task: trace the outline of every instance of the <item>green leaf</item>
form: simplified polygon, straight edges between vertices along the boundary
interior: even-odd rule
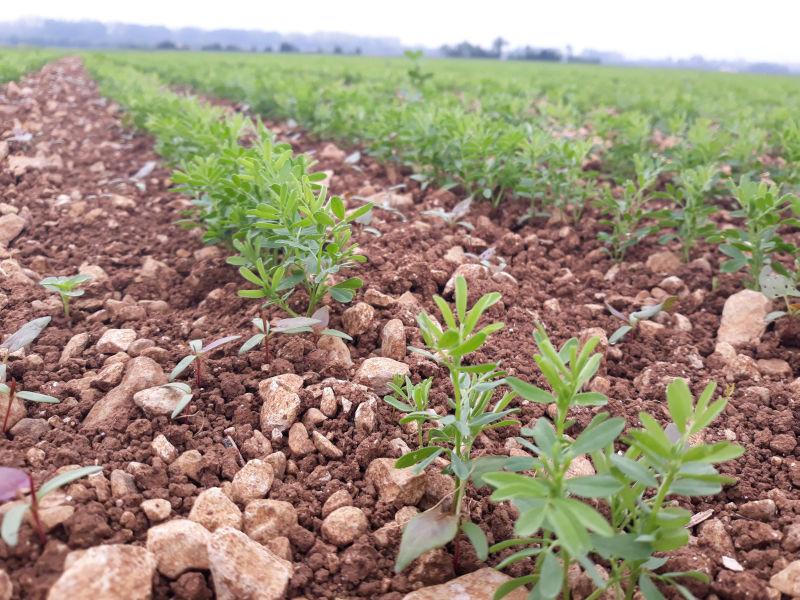
[[[249,282],[259,287],[263,287],[266,283],[261,279],[254,273],[249,268],[242,266],[239,270],[240,275]]]
[[[667,397],[669,412],[672,419],[679,431],[683,434],[686,430],[686,426],[692,414],[693,400],[692,394],[685,379],[681,378],[675,378],[667,387]]]
[[[600,555],[607,559],[614,557],[632,561],[641,560],[645,560],[650,557],[653,551],[652,545],[648,543],[637,541],[635,534],[618,534],[611,537],[602,536],[593,534],[591,537],[592,546]]]
[[[242,354],[252,349],[262,342],[266,334],[260,333],[254,335],[250,338],[243,344],[239,350],[239,354]]]
[[[540,530],[544,521],[548,513],[548,506],[545,501],[531,502],[532,507],[524,511],[522,511],[516,521],[514,529],[516,535],[524,536],[528,536]]]
[[[396,460],[395,465],[396,469],[406,468],[414,465],[432,456],[441,454],[444,450],[443,448],[434,446],[427,446],[408,453]]]
[[[610,462],[625,475],[632,479],[636,482],[645,486],[654,488],[658,487],[658,483],[646,466],[641,463],[624,456],[616,454],[610,454]]]
[[[467,535],[476,552],[477,558],[481,561],[485,561],[488,557],[488,544],[486,536],[482,529],[471,521],[464,521],[461,526],[462,531]]]
[[[519,396],[526,400],[537,403],[546,404],[554,403],[554,398],[551,394],[540,388],[515,377],[507,377],[506,382]]]
[[[572,511],[566,510],[562,504],[565,501],[561,500],[557,506],[553,504],[552,509],[548,511],[546,518],[557,537],[558,541],[567,551],[571,556],[576,557],[584,554],[588,548],[590,540],[588,535],[584,529],[578,526],[576,516]]]
[[[30,503],[22,502],[9,508],[3,516],[2,526],[0,526],[0,533],[3,540],[8,546],[13,547],[17,545],[19,529],[26,514],[30,507]]]
[[[527,584],[532,583],[538,579],[538,575],[525,575],[505,582],[497,587],[491,600],[500,600],[515,590]]]
[[[582,432],[571,446],[570,451],[573,456],[589,453],[604,448],[615,441],[625,426],[625,419],[620,417],[608,419],[594,426],[596,416],[594,421]]]
[[[617,479],[610,475],[604,475],[596,475],[576,477],[568,479],[564,482],[565,487],[572,493],[576,495],[588,498],[609,498],[620,491],[623,486]]]
[[[442,512],[437,506],[413,517],[407,524],[403,532],[394,571],[399,574],[412,562],[426,551],[443,546],[453,540],[458,532],[458,516]]]
[[[555,598],[561,590],[563,582],[561,563],[552,552],[546,552],[542,564],[540,577],[536,587],[541,598],[548,600]]]
[[[50,479],[42,485],[37,491],[36,496],[40,500],[50,492],[76,480],[93,474],[102,472],[102,467],[98,466],[88,466],[64,472]]]
[[[343,201],[341,197],[337,196],[333,196],[330,201],[331,210],[337,218],[341,220],[345,218],[345,206]]]
[[[582,526],[593,532],[603,536],[609,537],[614,535],[614,531],[602,514],[591,506],[575,499],[561,499],[554,502],[561,508],[572,514]]]
[[[602,406],[608,403],[608,399],[605,395],[598,392],[584,392],[574,395],[573,401],[580,406]]]
[[[188,355],[182,359],[175,367],[170,374],[169,381],[173,381],[177,377],[196,359],[196,355]]]
[[[18,330],[7,338],[0,344],[0,348],[6,349],[10,355],[23,348],[35,340],[47,326],[51,320],[50,315],[32,320],[26,323]]]
[[[638,581],[640,590],[645,599],[646,600],[666,600],[662,593],[658,589],[652,581],[646,572],[642,572],[639,577]]]
[[[634,328],[629,325],[623,325],[616,330],[612,334],[608,339],[610,345],[614,345],[618,342],[629,332]]]
[[[34,392],[24,391],[20,391],[16,393],[16,396],[24,400],[41,403],[45,403],[56,404],[61,401],[57,398],[51,396]]]
[[[459,321],[463,323],[466,318],[466,310],[468,294],[466,279],[460,275],[455,278],[455,298],[456,310]]]

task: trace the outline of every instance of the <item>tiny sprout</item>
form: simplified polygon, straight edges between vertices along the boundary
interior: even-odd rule
[[[71,277],[63,276],[48,277],[40,281],[40,284],[46,289],[53,292],[58,293],[61,299],[65,316],[70,319],[70,304],[71,298],[83,296],[86,291],[79,287],[84,283],[93,279],[91,275],[85,274],[79,274]]]
[[[31,475],[23,470],[9,467],[0,467],[0,502],[17,499],[24,500],[11,506],[4,514],[0,531],[3,541],[10,547],[17,546],[19,530],[26,514],[30,511],[33,519],[35,528],[42,546],[46,543],[45,530],[39,514],[39,504],[46,495],[76,480],[102,471],[101,466],[90,466],[67,471],[56,476],[47,481],[37,490]],[[23,499],[26,492],[30,494],[29,501]]]
[[[173,382],[162,385],[161,387],[173,389],[178,391],[182,394],[180,399],[171,413],[171,419],[174,419],[186,408],[193,398],[193,394],[190,386],[183,382]]]
[[[8,423],[15,398],[33,402],[55,404],[61,402],[57,398],[47,395],[33,392],[17,390],[17,384],[16,380],[12,378],[9,384],[4,382],[0,383],[0,395],[6,395],[6,409],[2,427],[3,434],[7,433]],[[5,369],[3,365],[1,376],[4,380],[5,375]]]
[[[222,337],[204,347],[202,340],[198,339],[189,341],[189,346],[191,353],[183,358],[175,367],[170,374],[169,379],[170,382],[174,381],[190,364],[195,363],[195,372],[196,386],[199,392],[201,386],[203,357],[207,354],[223,345],[236,340],[242,337],[238,335]]]
[[[626,317],[623,313],[615,309],[606,302],[606,307],[612,315],[626,323],[618,328],[608,339],[609,344],[613,345],[620,341],[625,335],[637,327],[640,321],[646,320],[650,320],[662,311],[668,311],[674,306],[678,299],[674,296],[669,296],[660,303],[652,305],[645,306]]]
[[[276,326],[271,326],[269,322],[262,317],[257,317],[252,319],[253,326],[256,328],[257,332],[244,343],[239,350],[239,355],[251,350],[261,343],[263,345],[265,364],[270,362],[269,339],[275,333],[291,334],[312,332],[314,327],[321,324],[319,319],[312,317],[299,317],[283,319],[277,322]]]
[[[451,211],[447,211],[441,208],[431,210],[423,211],[423,214],[439,218],[446,222],[449,227],[454,228],[461,226],[472,231],[475,227],[469,222],[462,220],[470,211],[472,200],[471,196],[455,205]]]
[[[0,367],[0,382],[5,382],[5,367],[9,355],[15,353],[33,342],[47,326],[51,320],[50,315],[32,320],[26,323],[18,330],[9,336],[0,343],[0,350],[3,350],[3,361]]]

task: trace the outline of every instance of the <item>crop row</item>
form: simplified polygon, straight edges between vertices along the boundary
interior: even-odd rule
[[[639,415],[644,428],[622,435],[626,421],[600,412],[574,440],[564,432],[571,426],[570,411],[579,406],[602,406],[608,399],[598,392],[584,390],[600,366],[601,355],[593,352],[600,340],[594,337],[582,345],[574,338],[555,349],[541,326],[535,338],[540,352],[534,358],[550,389],[543,389],[508,376],[495,364],[474,364],[467,358],[503,327],[502,323],[482,324],[486,311],[501,299],[498,293],[487,294],[470,307],[465,279],[456,277],[454,307],[436,295],[440,318],[422,312],[417,319],[426,348],[412,349],[439,363],[448,373],[453,392],[446,415],[429,411],[431,381],[395,380],[385,401],[402,413],[401,422],[416,421],[419,425],[418,447],[397,460],[396,467],[439,468],[455,481],[454,493],[442,503],[408,521],[395,562],[399,572],[427,550],[449,544],[461,531],[470,539],[481,561],[494,552],[502,556],[498,569],[531,559],[531,574],[514,579],[497,591],[497,598],[522,585],[532,585],[534,598],[553,598],[562,593],[570,566],[578,563],[597,586],[596,598],[606,590],[632,598],[638,588],[648,600],[662,597],[656,585],[672,586],[691,598],[682,578],[704,578],[700,573],[658,573],[666,560],[655,555],[687,544],[690,513],[667,502],[669,497],[716,494],[728,480],[713,465],[737,457],[742,449],[728,442],[689,444],[726,407],[727,396],[713,401],[714,386],[709,384],[696,401],[683,379],[670,384],[667,395],[672,424],[662,427],[648,414]],[[234,255],[230,260],[251,285],[239,293],[275,305],[294,315],[290,297],[295,289],[302,289],[308,316],[284,319],[283,331],[295,332],[322,325],[315,306],[326,292],[335,300],[350,301],[360,281],[351,278],[332,286],[328,279],[359,259],[349,240],[351,223],[370,209],[366,204],[348,214],[340,197],[328,197],[306,157],[293,155],[288,147],[275,143],[270,133],[257,123],[168,90],[158,78],[95,56],[88,63],[104,93],[122,104],[136,123],[156,136],[158,152],[180,167],[172,177],[194,200],[194,214],[207,242],[227,245]],[[522,431],[521,441],[532,457],[472,456],[472,445],[485,430],[519,424],[512,402],[516,399],[557,406],[552,426],[544,417]],[[483,530],[463,515],[462,505],[468,486],[492,486],[494,502],[511,501],[519,511],[513,538],[489,546]],[[197,339],[190,344],[190,354],[174,367],[172,380],[192,364],[199,379],[205,353],[237,339],[230,335],[205,346]],[[256,335],[241,348],[246,351],[267,340],[267,321],[261,318]],[[590,455],[597,472],[573,477],[574,470]],[[185,393],[182,407],[192,398],[186,384],[172,383]],[[605,578],[594,561],[600,559],[610,568]],[[596,509],[597,501],[611,508],[607,516]]]
[[[24,49],[4,49],[0,50],[0,84],[18,79],[25,74],[38,69],[58,55],[57,51],[38,49]]]
[[[601,228],[598,236],[614,260],[622,260],[632,247],[648,239],[679,248],[685,261],[692,260],[701,241],[714,242],[725,257],[723,272],[745,271],[745,284],[777,298],[796,296],[797,264],[800,253],[787,234],[796,229],[799,203],[793,192],[800,176],[800,122],[790,109],[797,97],[797,81],[781,78],[589,68],[582,66],[493,65],[497,74],[485,74],[480,63],[452,61],[421,64],[416,56],[408,61],[281,57],[222,55],[122,53],[107,56],[106,61],[156,72],[165,81],[247,103],[253,110],[271,117],[295,119],[319,134],[358,141],[379,158],[409,166],[421,184],[458,185],[465,194],[498,202],[507,198],[527,198],[531,206],[526,218],[555,213],[578,222],[590,205],[598,211]],[[714,214],[731,205],[736,226],[720,228]],[[442,217],[455,221],[463,215],[440,210]]]

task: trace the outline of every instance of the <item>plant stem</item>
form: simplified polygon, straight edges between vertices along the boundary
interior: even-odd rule
[[[199,355],[198,355],[195,361],[195,371],[196,387],[199,394],[201,387],[202,376],[201,371],[202,367],[201,366],[201,359]]]
[[[9,390],[7,402],[7,406],[2,429],[4,435],[7,431],[7,427],[10,416],[12,406],[15,398],[16,388],[16,380],[12,378],[9,386]]]
[[[270,360],[269,337],[269,332],[267,323],[266,318],[266,314],[262,310],[261,315],[264,337],[263,341],[264,353],[265,365],[269,364]]]
[[[40,542],[43,547],[46,543],[46,538],[44,530],[39,514],[39,508],[35,485],[32,476],[28,473],[29,484],[31,496],[31,511]]]

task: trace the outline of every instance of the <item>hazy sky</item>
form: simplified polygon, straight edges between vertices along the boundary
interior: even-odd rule
[[[577,52],[583,49],[617,50],[632,58],[679,57],[701,54],[708,58],[763,60],[800,63],[800,0],[555,0],[383,0],[239,0],[209,1],[141,0],[117,2],[113,0],[4,0],[0,9],[0,20],[5,21],[30,16],[166,25],[170,27],[239,28],[308,33],[331,31],[400,38],[404,43],[434,46],[466,40],[487,45],[500,34],[513,45],[564,47],[570,43]]]

